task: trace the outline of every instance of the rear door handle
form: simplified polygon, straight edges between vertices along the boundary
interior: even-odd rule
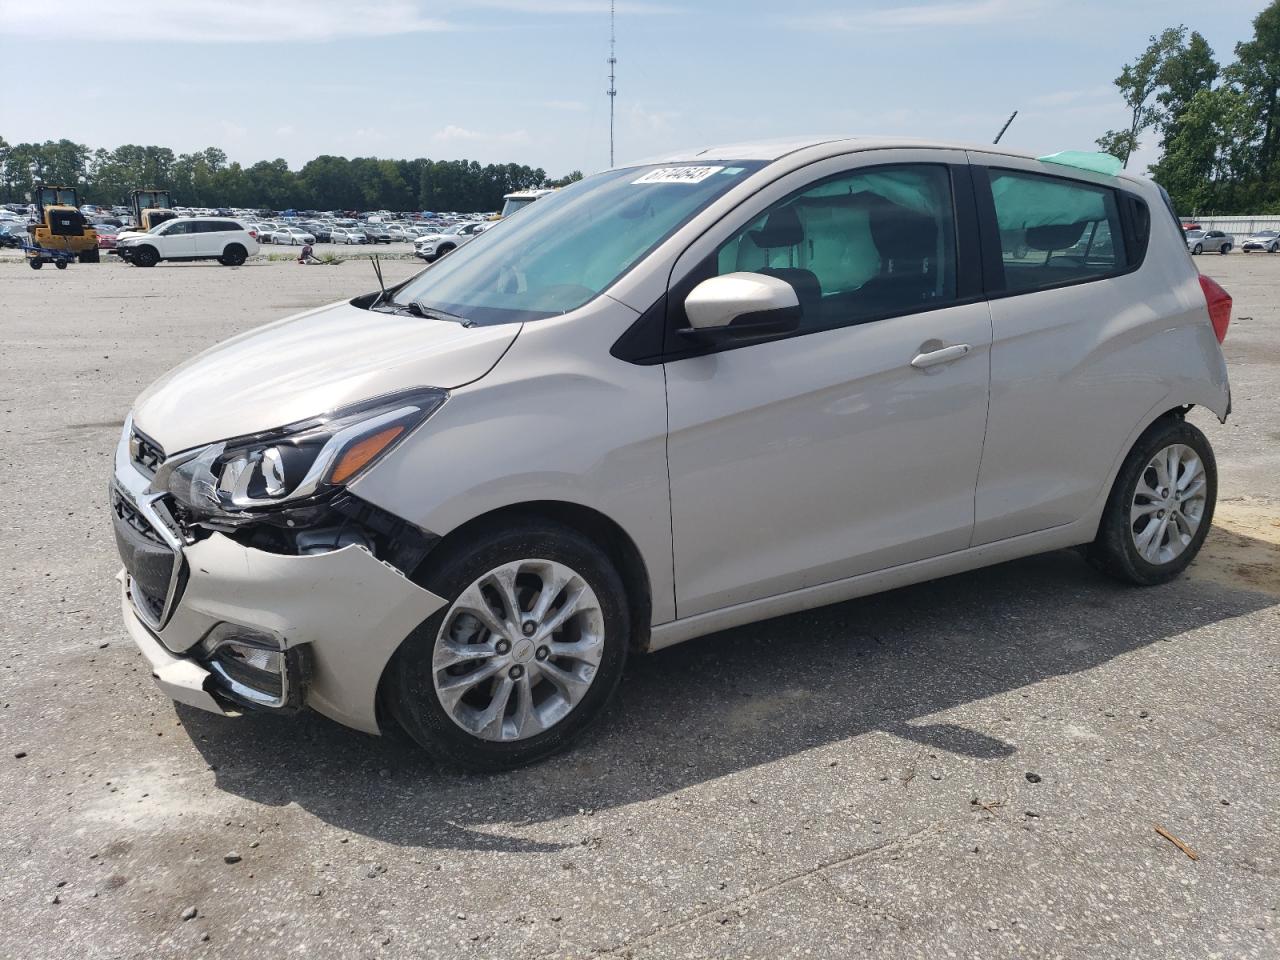
[[[940,364],[948,363],[964,357],[973,348],[968,344],[957,344],[935,350],[917,354],[910,362],[911,366],[917,369],[925,369]]]

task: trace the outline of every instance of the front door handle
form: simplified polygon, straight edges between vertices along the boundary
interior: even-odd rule
[[[958,344],[918,354],[911,360],[911,366],[917,369],[925,369],[937,365],[951,362],[961,358],[969,353],[972,348],[969,344]]]

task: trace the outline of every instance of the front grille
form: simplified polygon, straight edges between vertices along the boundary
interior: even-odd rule
[[[183,578],[179,577],[175,585],[175,568],[183,560],[164,540],[141,513],[117,490],[113,489],[111,496],[113,527],[117,548],[130,579],[130,592],[140,613],[154,626],[163,623],[172,591],[175,602],[183,583]]]
[[[130,433],[129,448],[131,461],[144,473],[149,476],[153,476],[165,457],[163,449],[155,442],[135,428]]]

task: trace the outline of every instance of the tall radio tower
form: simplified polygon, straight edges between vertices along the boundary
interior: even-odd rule
[[[615,52],[616,37],[614,25],[616,1],[611,0],[610,11],[610,55],[608,59],[610,87],[607,92],[609,99],[609,108],[610,168],[614,167],[614,107],[616,95],[615,76],[616,59]]]

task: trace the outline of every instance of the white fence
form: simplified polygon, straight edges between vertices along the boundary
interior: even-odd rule
[[[1231,216],[1181,217],[1183,223],[1192,222],[1198,223],[1204,230],[1220,230],[1242,237],[1261,230],[1273,230],[1280,231],[1280,215],[1260,215],[1256,216]]]

